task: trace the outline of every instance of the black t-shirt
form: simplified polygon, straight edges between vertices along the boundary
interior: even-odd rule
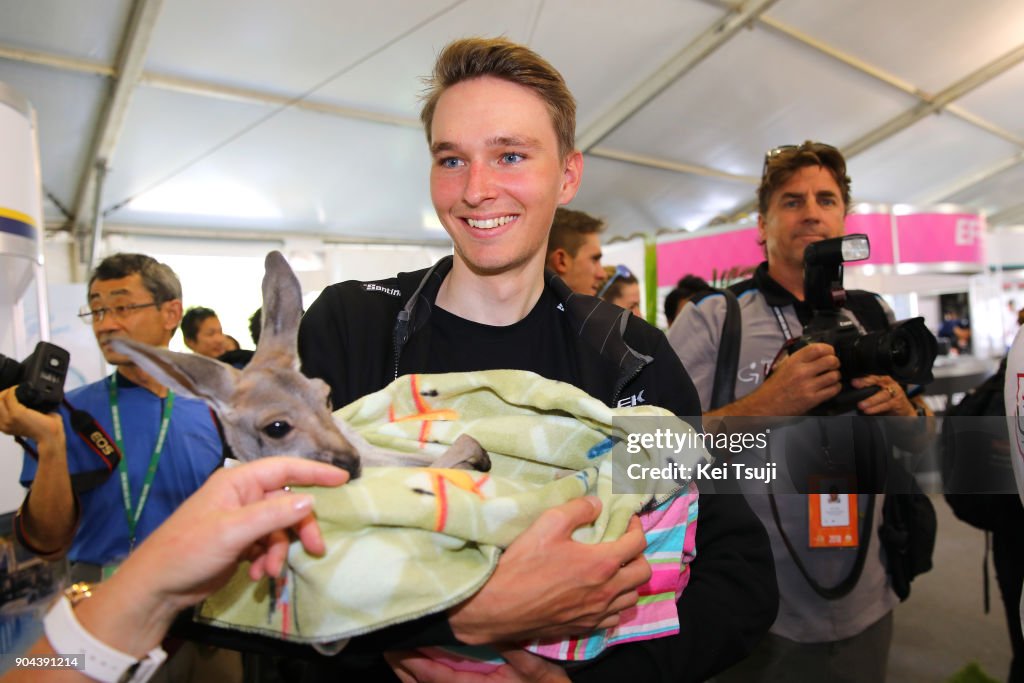
[[[430,321],[428,367],[422,369],[424,373],[468,372],[493,369],[511,369],[532,371],[546,378],[578,384],[579,374],[575,357],[571,349],[571,331],[556,298],[545,288],[535,306],[522,320],[507,326],[493,326],[465,320],[435,305]]]

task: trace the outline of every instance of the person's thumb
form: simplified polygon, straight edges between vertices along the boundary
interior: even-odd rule
[[[570,536],[574,530],[582,526],[590,524],[598,518],[601,510],[601,500],[593,496],[587,496],[575,499],[544,512],[531,527],[530,531],[553,538],[566,537]]]

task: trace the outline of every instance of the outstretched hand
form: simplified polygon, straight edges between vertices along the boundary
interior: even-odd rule
[[[350,477],[346,471],[327,464],[293,457],[262,458],[244,465],[219,470],[169,518],[152,535],[125,563],[117,573],[148,578],[149,585],[184,607],[199,602],[226,582],[242,558],[251,560],[250,575],[255,581],[266,574],[278,576],[283,568],[289,545],[288,529],[294,530],[306,550],[313,554],[322,554],[325,550],[322,536],[312,511],[312,496],[282,490],[291,485],[339,486]]]
[[[140,656],[159,643],[178,612],[202,600],[226,583],[242,559],[251,559],[250,575],[254,580],[266,574],[280,575],[289,545],[288,529],[295,533],[308,553],[322,554],[326,548],[312,509],[313,497],[282,490],[291,485],[338,486],[348,481],[348,472],[327,464],[293,457],[273,457],[218,471],[170,517],[123,563],[113,577],[97,587],[93,599],[82,602],[76,609],[76,616],[97,638],[123,651]]]
[[[650,579],[651,569],[643,555],[647,543],[638,519],[633,517],[625,534],[615,541],[593,544],[580,543],[571,539],[572,531],[597,519],[601,504],[597,498],[584,497],[546,511],[503,552],[493,575],[479,592],[450,612],[449,621],[456,636],[466,644],[509,642],[538,638],[562,638],[616,625],[621,611],[635,605],[638,599],[637,588]]]

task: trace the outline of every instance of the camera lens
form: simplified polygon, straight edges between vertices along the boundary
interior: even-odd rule
[[[891,376],[898,381],[922,384],[932,381],[932,365],[937,354],[937,344],[934,337],[924,324],[922,317],[898,322],[891,330],[869,333],[846,342],[842,350],[837,349],[844,372],[849,378],[871,374]]]
[[[907,367],[911,360],[912,356],[912,352],[910,344],[906,338],[897,334],[892,341],[890,351],[891,363],[893,367]]]

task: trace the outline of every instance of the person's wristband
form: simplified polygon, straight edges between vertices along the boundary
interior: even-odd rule
[[[109,646],[96,638],[86,630],[76,618],[72,606],[91,594],[85,584],[75,584],[49,609],[44,620],[44,628],[47,639],[56,654],[82,654],[84,658],[84,673],[95,680],[107,683],[143,683],[148,680],[164,661],[167,655],[159,646],[150,651],[144,659],[138,659]]]

